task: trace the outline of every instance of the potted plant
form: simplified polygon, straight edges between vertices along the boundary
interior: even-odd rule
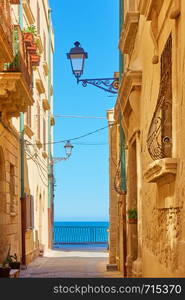
[[[30,59],[32,67],[33,66],[39,66],[40,64],[40,56],[37,52],[36,54],[30,54]]]
[[[10,270],[11,270],[8,263],[7,258],[7,253],[9,252],[8,248],[9,246],[7,236],[4,234],[5,230],[4,225],[0,226],[0,278],[5,277],[9,277]]]
[[[31,45],[34,41],[34,37],[36,36],[36,29],[35,25],[30,25],[32,26],[29,26],[23,30],[24,41],[26,45],[26,47],[31,46]]]
[[[4,261],[6,262],[3,262],[3,264],[0,264],[0,278],[6,277],[4,278],[9,278],[9,274],[11,269],[8,263],[9,262]]]
[[[128,223],[133,224],[137,223],[137,210],[134,208],[130,209],[128,211]]]
[[[8,249],[8,253],[2,264],[0,266],[0,276],[1,278],[4,277],[8,278],[9,276],[9,275],[11,268],[10,268],[8,259],[9,255],[9,251]],[[10,250],[10,247],[9,248]]]
[[[9,265],[11,269],[20,269],[20,267],[21,263],[17,261],[17,256],[15,252],[14,255],[9,255],[7,258]]]
[[[37,45],[34,41],[33,44],[32,42],[30,46],[27,46],[27,51],[31,54],[36,54],[37,50]]]

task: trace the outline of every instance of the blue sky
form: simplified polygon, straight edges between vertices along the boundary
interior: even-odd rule
[[[115,96],[90,85],[85,88],[76,84],[76,80],[72,74],[69,60],[66,59],[66,54],[72,48],[75,41],[79,41],[86,52],[88,52],[88,58],[85,62],[84,73],[81,78],[90,78],[113,77],[114,71],[118,71],[118,31],[119,27],[118,22],[118,9],[119,1],[111,0],[96,0],[90,1],[84,0],[72,1],[50,0],[55,38],[54,75],[54,115],[97,116],[106,117],[106,110],[113,107],[116,100]],[[63,161],[55,165],[56,190],[55,191],[55,221],[108,221],[109,200],[108,153],[108,129],[76,141],[72,143],[74,147],[72,155],[68,161]],[[54,140],[57,141],[77,137],[107,125],[107,119],[89,119],[61,118],[57,117],[54,132]],[[56,144],[54,148],[54,157],[65,157],[64,144]],[[103,143],[103,145],[86,145],[91,144]]]

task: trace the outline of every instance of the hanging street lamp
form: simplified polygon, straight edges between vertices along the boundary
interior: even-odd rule
[[[53,165],[57,162],[58,162],[69,159],[69,157],[70,157],[72,153],[72,149],[75,147],[69,142],[71,141],[67,141],[65,145],[64,145],[66,156],[67,157],[53,157],[50,163],[52,165]]]
[[[88,58],[88,54],[84,50],[84,49],[80,47],[80,43],[77,41],[74,43],[75,47],[71,48],[70,52],[68,53],[67,54],[67,58],[70,59],[70,60],[72,71],[77,80],[77,83],[81,82],[83,87],[86,87],[88,83],[89,84],[93,85],[108,92],[115,94],[117,93],[119,86],[119,78],[105,78],[85,79],[79,79],[83,73],[85,60],[86,59]]]

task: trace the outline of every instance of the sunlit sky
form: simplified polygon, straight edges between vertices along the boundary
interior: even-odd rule
[[[85,62],[84,73],[81,78],[96,78],[113,77],[114,72],[118,70],[118,33],[119,29],[118,20],[118,12],[119,0],[95,0],[91,1],[83,0],[74,1],[50,0],[55,38],[54,75],[54,115],[77,116],[87,116],[106,117],[106,110],[110,109],[115,105],[116,98],[113,94],[107,93],[95,87],[89,85],[85,88],[76,84],[76,80],[72,74],[69,60],[67,60],[66,54],[72,48],[75,41],[79,41],[86,52],[88,52],[88,58]],[[108,150],[108,130],[106,129],[82,139],[72,142],[74,148],[71,156],[69,160],[56,163],[55,168],[56,187],[55,192],[55,221],[108,221],[109,197],[109,178],[108,174],[109,170],[108,161],[109,157]],[[54,130],[54,140],[56,141],[74,138],[103,127],[107,125],[107,119],[90,119],[55,117],[56,123]],[[56,144],[54,148],[54,157],[65,157],[64,144]]]

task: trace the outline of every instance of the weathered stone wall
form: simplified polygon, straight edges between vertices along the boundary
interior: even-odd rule
[[[0,178],[0,264],[7,254],[10,245],[10,250],[11,254],[16,253],[19,260],[21,255],[21,236],[20,211],[19,188],[20,175],[19,168],[19,141],[18,134],[13,127],[9,127],[8,131],[0,122],[0,173],[1,171]],[[10,199],[10,163],[14,168],[14,179],[15,187],[14,192],[13,199]]]
[[[119,46],[125,54],[125,73],[120,87],[116,110],[120,109],[118,103],[121,102],[124,118],[123,122],[126,138],[126,145],[128,149],[127,162],[127,206],[131,204],[133,194],[132,187],[133,176],[130,174],[133,161],[131,157],[131,145],[138,130],[138,137],[136,137],[137,159],[137,194],[138,222],[137,226],[138,234],[138,259],[134,262],[129,258],[130,267],[129,272],[136,276],[149,277],[185,277],[185,218],[184,197],[185,193],[184,172],[185,135],[184,124],[185,105],[184,100],[185,91],[184,78],[185,44],[185,38],[183,33],[185,24],[185,2],[169,0],[156,2],[158,10],[153,5],[154,1],[150,1],[151,11],[147,10],[146,1],[140,0],[138,4],[137,14],[125,14],[127,18]],[[172,38],[172,137],[172,154],[170,160],[160,159],[155,162],[155,167],[149,153],[147,144],[148,134],[160,93],[161,83],[161,65],[160,58],[170,34]],[[134,73],[140,71],[142,75],[140,97],[132,96],[133,91],[138,84],[135,80]],[[131,234],[128,233],[128,252],[133,253]],[[134,109],[134,102],[140,105],[138,109]],[[168,168],[171,163],[172,169]],[[132,44],[133,48],[128,47]]]

